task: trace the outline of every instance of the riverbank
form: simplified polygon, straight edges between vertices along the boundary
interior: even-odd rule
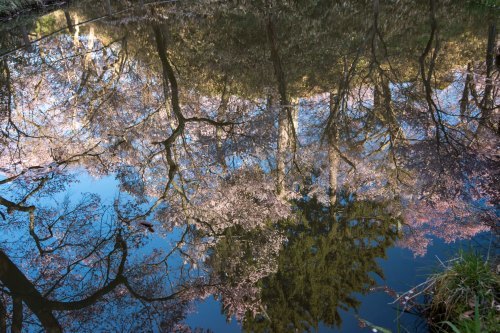
[[[498,273],[499,262],[497,257],[488,255],[484,257],[479,254],[471,252],[460,252],[458,257],[446,262],[441,262],[442,268],[439,272],[434,273],[423,283],[401,295],[397,299],[405,311],[411,311],[425,319],[430,332],[477,333],[491,333],[500,331],[499,304],[500,277]],[[423,303],[419,300],[423,295]]]

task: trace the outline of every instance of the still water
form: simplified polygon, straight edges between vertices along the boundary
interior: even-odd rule
[[[171,1],[81,0],[40,12],[29,12],[0,23],[0,324],[27,331],[72,332],[367,332],[383,328],[395,332],[426,332],[425,322],[410,313],[417,298],[404,301],[397,296],[418,284],[465,247],[492,252],[496,248],[495,229],[498,219],[499,70],[497,26],[499,10],[465,1],[305,1]]]

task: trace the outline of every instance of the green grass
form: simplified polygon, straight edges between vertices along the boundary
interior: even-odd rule
[[[490,263],[475,253],[462,253],[459,259],[450,264],[444,271],[430,277],[428,282],[432,287],[427,294],[428,298],[427,304],[427,316],[436,332],[458,332],[462,333],[469,332],[500,332],[499,314],[496,308],[499,306],[498,293],[500,289],[500,278]]]

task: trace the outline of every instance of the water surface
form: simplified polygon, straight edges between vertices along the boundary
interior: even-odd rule
[[[425,323],[413,316],[398,314],[398,309],[411,310],[412,300],[396,300],[398,294],[421,282],[461,248],[485,241],[487,250],[495,249],[492,232],[498,220],[499,67],[497,26],[499,10],[462,1],[162,1],[148,2],[81,0],[45,13],[31,13],[0,23],[0,324],[35,332],[180,332],[201,331],[234,332],[370,331],[365,321],[391,330],[426,331]]]

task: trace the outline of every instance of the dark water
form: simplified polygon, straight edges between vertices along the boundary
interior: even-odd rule
[[[0,22],[0,326],[27,331],[110,332],[238,332],[367,331],[384,328],[394,332],[426,332],[423,320],[398,310],[412,311],[411,301],[396,301],[397,295],[420,283],[460,249],[483,245],[491,251],[492,230],[498,222],[499,66],[498,9],[464,1],[155,1],[81,1],[44,13],[30,13]]]

